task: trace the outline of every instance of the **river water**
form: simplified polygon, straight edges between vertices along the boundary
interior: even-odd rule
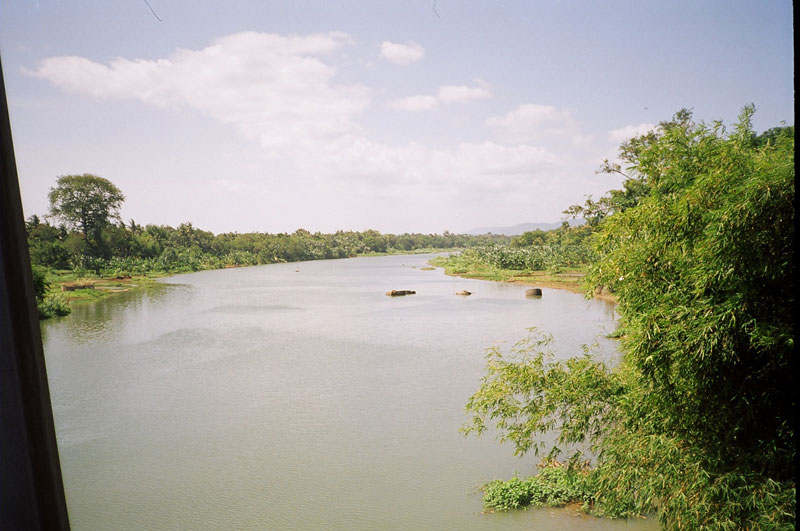
[[[513,457],[513,449],[489,436],[464,438],[457,429],[467,420],[463,405],[479,385],[485,366],[485,349],[496,344],[507,349],[534,327],[553,336],[552,350],[561,358],[580,354],[582,345],[597,343],[598,354],[612,360],[617,354],[614,342],[603,337],[616,327],[613,305],[564,291],[544,289],[542,299],[526,299],[523,286],[447,277],[440,270],[424,271],[428,255],[358,258],[209,271],[168,278],[152,289],[125,293],[76,308],[69,317],[42,322],[47,367],[70,518],[74,530],[213,529],[364,529],[442,530],[657,529],[653,520],[611,521],[586,516],[569,509],[536,509],[483,515],[479,486],[488,480],[535,472],[536,456]],[[394,298],[384,295],[390,289],[414,289],[415,295]],[[454,295],[463,288],[473,292],[468,298]]]

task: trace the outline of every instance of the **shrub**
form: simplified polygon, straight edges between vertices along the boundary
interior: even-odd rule
[[[61,294],[48,294],[41,302],[37,304],[40,319],[44,319],[56,316],[64,316],[71,313],[71,309],[65,297]]]
[[[570,503],[581,503],[587,508],[593,501],[591,471],[587,468],[562,465],[556,461],[545,461],[541,467],[540,474],[523,479],[516,476],[506,481],[496,480],[485,485],[483,501],[487,508],[503,511],[528,506],[558,506]]]

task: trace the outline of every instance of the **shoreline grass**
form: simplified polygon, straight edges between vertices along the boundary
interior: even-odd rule
[[[479,262],[460,260],[457,255],[446,256],[438,256],[428,262],[433,266],[443,268],[446,275],[474,279],[530,285],[566,290],[577,293],[585,293],[581,281],[586,272],[587,266],[581,267],[565,268],[558,272],[546,271],[536,271],[501,269]]]
[[[153,285],[157,279],[168,277],[175,273],[161,272],[121,277],[113,277],[69,270],[52,270],[47,273],[48,288],[44,298],[44,308],[40,307],[40,319],[46,319],[56,315],[60,316],[69,315],[71,306],[92,302],[103,299],[118,293],[144,289]]]
[[[557,271],[545,271],[518,270],[497,268],[483,262],[466,259],[459,255],[452,255],[446,256],[438,256],[428,261],[432,266],[443,268],[446,275],[464,278],[510,283],[555,289],[561,289],[587,296],[587,291],[582,281],[589,268],[588,264],[575,267],[568,267],[562,268]],[[617,303],[617,297],[606,289],[593,291],[592,298]]]

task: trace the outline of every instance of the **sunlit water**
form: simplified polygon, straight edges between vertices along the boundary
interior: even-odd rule
[[[204,272],[173,277],[151,290],[124,293],[93,304],[76,307],[70,317],[43,322],[46,358],[70,518],[74,530],[139,529],[402,529],[406,530],[521,529],[655,529],[653,520],[611,521],[584,516],[567,509],[540,509],[483,515],[479,486],[488,480],[535,472],[536,457],[515,458],[510,445],[499,445],[493,436],[464,438],[457,429],[466,421],[464,405],[479,383],[485,367],[485,349],[495,344],[508,348],[534,327],[553,336],[552,349],[561,357],[580,354],[582,345],[596,343],[599,354],[612,360],[617,354],[614,342],[603,337],[616,327],[613,306],[564,291],[544,289],[542,299],[526,299],[523,286],[445,277],[441,271],[422,271],[429,256],[396,256],[284,264]],[[389,289],[415,289],[417,295],[395,298],[384,295]],[[454,295],[463,288],[473,292],[468,298]]]

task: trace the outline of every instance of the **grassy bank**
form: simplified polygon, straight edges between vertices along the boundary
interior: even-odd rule
[[[73,272],[57,271],[49,275],[48,279],[51,283],[49,293],[61,294],[69,304],[89,302],[104,298],[116,293],[139,289],[153,284],[157,278],[167,277],[167,273],[147,275],[128,276],[124,277],[80,276]]]
[[[584,293],[581,281],[586,271],[587,266],[564,268],[557,271],[536,271],[498,268],[461,254],[460,255],[440,256],[430,260],[431,265],[444,268],[445,274],[467,278],[514,283],[559,289],[563,289],[578,293]]]
[[[79,272],[67,270],[48,270],[45,278],[47,287],[42,300],[38,302],[40,319],[68,315],[73,305],[96,301],[118,293],[141,289],[152,286],[157,278],[161,278],[171,275],[165,272],[153,273],[142,275],[113,277],[98,275],[87,272]]]

